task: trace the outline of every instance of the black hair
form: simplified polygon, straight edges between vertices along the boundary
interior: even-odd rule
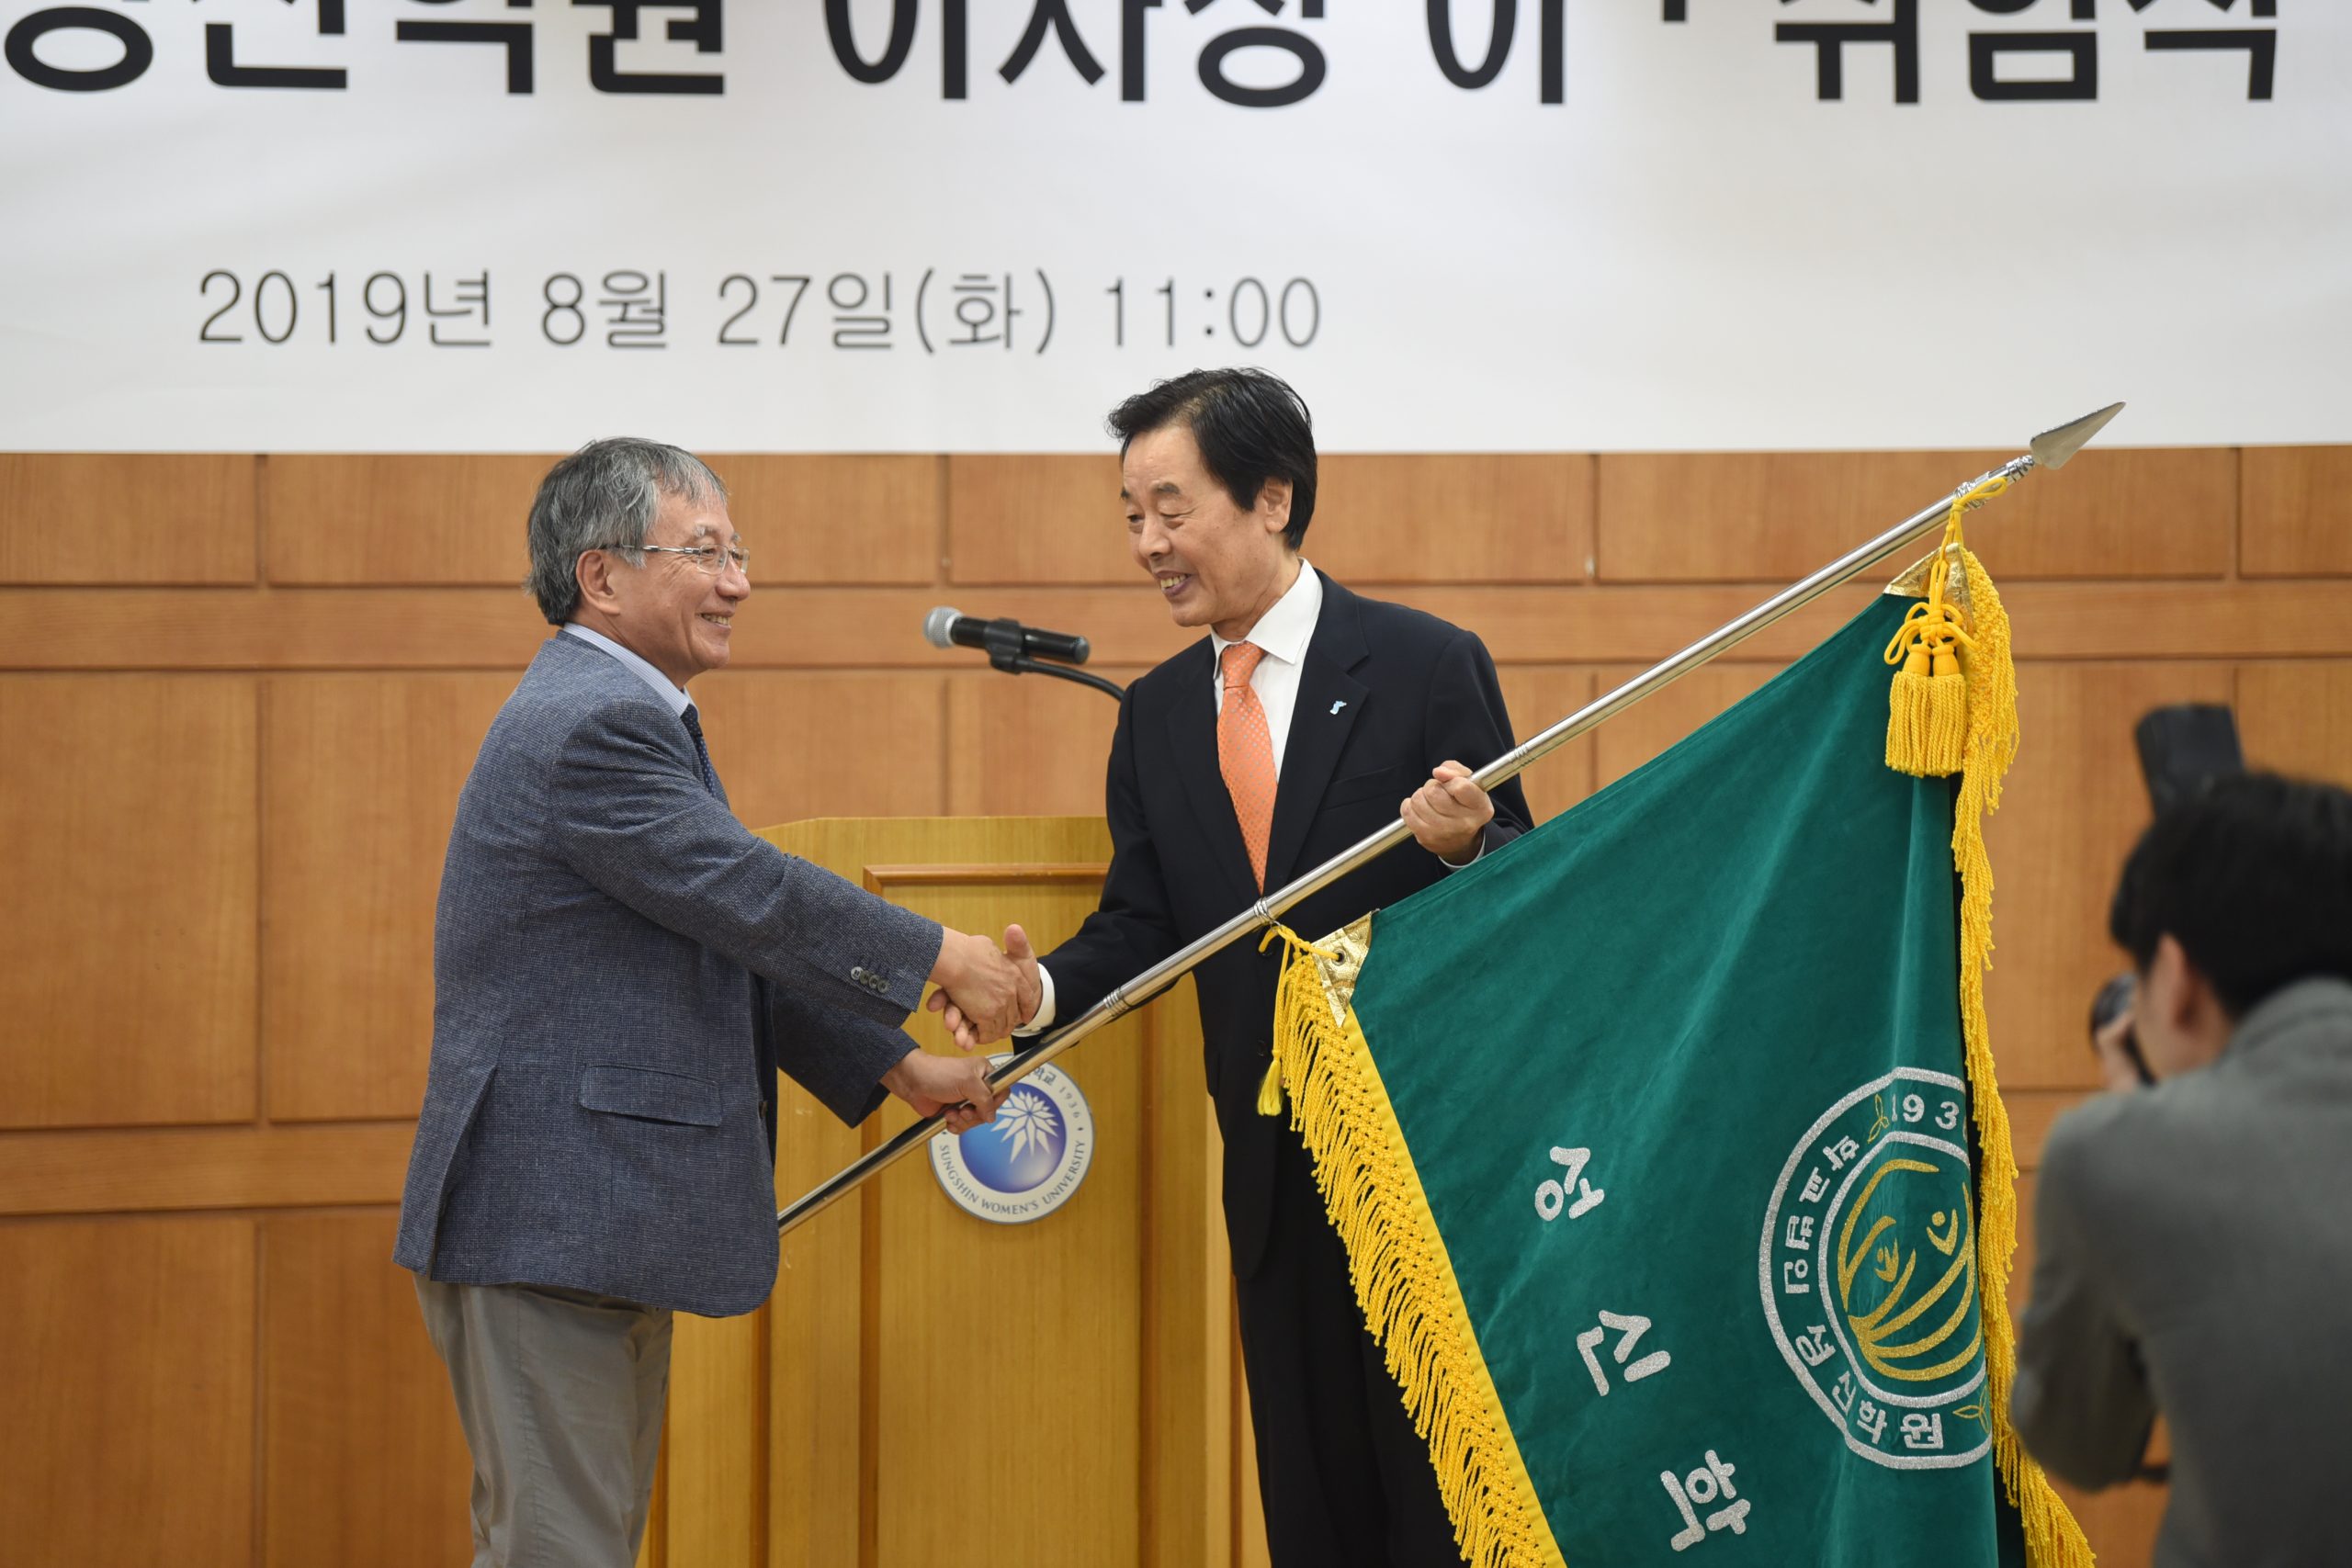
[[[2203,792],[2163,812],[2140,839],[2123,867],[2110,910],[2109,931],[2144,974],[2163,935],[2170,934],[2212,986],[2227,1015],[2235,1021],[2273,993],[2295,981],[2321,976],[2352,979],[2352,792],[2332,785],[2260,773],[2219,779]]]
[[[1283,539],[1292,551],[1299,550],[1313,514],[1317,482],[1317,459],[1309,412],[1297,392],[1279,378],[1251,367],[1197,370],[1160,382],[1122,402],[1108,417],[1109,431],[1119,438],[1122,457],[1137,436],[1176,424],[1191,429],[1208,471],[1244,511],[1254,507],[1267,479],[1287,479],[1293,491]]]

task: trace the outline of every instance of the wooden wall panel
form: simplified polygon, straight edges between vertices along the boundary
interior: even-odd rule
[[[445,1367],[430,1345],[410,1275],[389,1262],[397,1221],[390,1209],[354,1213],[271,1215],[261,1222],[265,1562],[268,1568],[405,1568],[413,1563],[461,1563],[471,1551],[468,1500],[471,1469]]]
[[[206,590],[0,588],[0,671],[522,669],[550,631],[519,591],[484,588]],[[771,588],[753,597],[736,623],[732,668],[973,669],[985,660],[972,649],[933,650],[920,635],[926,612],[944,599],[966,599],[961,608],[1089,636],[1098,663],[1148,667],[1196,639],[1199,634],[1173,625],[1140,575],[1130,587],[1002,588],[980,596],[932,588]],[[2003,579],[2003,593],[2029,654],[2048,659],[2306,658],[2352,655],[2352,581],[2326,579],[2251,582],[2035,582]],[[1785,582],[1655,586],[1391,585],[1379,592],[1478,632],[1498,662],[1597,662],[1662,659],[1745,613]],[[1856,614],[1881,584],[1841,590],[1758,633],[1741,650],[1750,659],[1792,659]]]
[[[159,1129],[100,1128],[13,1133],[0,1137],[0,1215],[283,1207],[308,1204],[386,1203],[399,1201],[413,1129],[407,1121],[331,1125],[224,1126]]]
[[[2352,446],[2247,447],[2243,452],[2240,570],[2250,576],[2352,575]]]
[[[0,454],[0,582],[34,584],[250,583],[256,574],[255,458],[241,455]]]
[[[1305,544],[1308,558],[1351,585],[1397,582],[1571,582],[1588,578],[1593,548],[1594,459],[1582,455],[1341,455],[1319,459],[1317,503]]]
[[[263,1017],[268,1114],[285,1120],[414,1116],[422,1100],[432,1032],[432,943],[435,903],[458,795],[493,715],[516,683],[513,673],[468,675],[298,675],[271,677],[266,687],[265,786],[267,792]]]
[[[2236,710],[2242,742],[2249,765],[2352,786],[2352,661],[2305,661],[2245,665],[2236,673]]]
[[[948,582],[962,584],[1121,583],[1144,581],[1130,555],[1115,454],[1096,456],[953,456],[947,458]],[[1017,613],[964,605],[975,615]]]
[[[251,1117],[255,1100],[256,881],[255,683],[239,676],[0,676],[0,846],[13,893],[0,915],[0,1126],[20,1127],[210,1122]]]
[[[818,817],[933,815],[943,811],[941,739],[945,679],[930,673],[858,674],[718,671],[700,677],[691,684],[713,759],[738,818],[754,829]]]
[[[953,815],[1102,815],[1106,764],[1119,709],[1109,695],[1048,676],[1011,676],[985,668],[950,679],[945,750],[947,809]],[[1144,671],[1110,666],[1095,671],[1124,685]]]
[[[2017,454],[2009,452],[1618,455],[1600,457],[1597,567],[1606,581],[1793,581]],[[2216,577],[2230,570],[2237,513],[2237,458],[2234,449],[2093,450],[2055,475],[2038,475],[1984,510],[1971,525],[1971,541],[2002,577]]]
[[[527,570],[526,527],[529,506],[555,456],[293,455],[270,457],[265,465],[269,580],[285,584],[514,584]],[[729,489],[731,516],[753,555],[756,582],[930,582],[940,538],[941,459],[933,457],[727,455],[704,455]]]
[[[273,455],[264,464],[268,579],[283,584],[520,584],[527,569],[526,522],[532,499],[554,456]]]
[[[1781,583],[1656,587],[1603,586],[1533,587],[1399,585],[1387,596],[1476,632],[1497,662],[1638,662],[1643,667],[1667,658],[1750,611]],[[1883,583],[1842,589],[1756,633],[1741,647],[1740,657],[1756,661],[1792,658],[1816,644],[1862,608]]]
[[[519,589],[275,589],[265,593],[220,590],[0,590],[0,670],[263,670],[524,667],[550,629]]]
[[[1589,703],[1596,692],[1595,675],[1590,669],[1561,666],[1515,665],[1500,667],[1498,672],[1516,741],[1523,741]],[[1531,808],[1539,825],[1586,797],[1594,788],[1594,760],[1598,732],[1581,737],[1547,756],[1520,776]]]
[[[1306,539],[1307,557],[1346,581],[1565,582],[1585,580],[1592,550],[1593,459],[1581,455],[1341,455],[1320,459],[1317,507]],[[948,459],[951,581],[960,583],[1123,583],[1141,575],[1128,551],[1115,456],[1098,457],[957,457]]]
[[[2019,583],[2004,590],[2021,649],[2032,657],[2085,659],[2143,658],[2158,661],[2184,659],[2340,656],[2352,650],[2352,582],[2298,580],[2291,582],[2061,584]]]
[[[2007,779],[2004,805],[1987,820],[1987,842],[1996,878],[1993,965],[1986,986],[1990,1024],[2005,1088],[2092,1088],[2098,1080],[2087,1041],[2087,1010],[2098,987],[2125,962],[2107,936],[2107,909],[2124,855],[2150,816],[2132,728],[2148,708],[2177,702],[2228,702],[2232,687],[2228,667],[2205,663],[2056,665],[2029,662],[2018,667],[2022,746]]]
[[[0,1222],[0,1278],[10,1281],[11,1327],[0,1348],[0,1381],[10,1414],[0,1425],[0,1520],[6,1520],[6,1553],[13,1562],[132,1568],[153,1563],[243,1564],[251,1561],[254,1538],[255,1270],[254,1222],[241,1217]]]
[[[945,459],[929,455],[706,455],[729,490],[731,516],[752,556],[754,583],[932,583],[937,576],[944,537]]]

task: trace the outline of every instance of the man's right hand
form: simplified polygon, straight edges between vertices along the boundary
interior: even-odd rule
[[[1016,992],[1011,1022],[1003,1032],[980,1035],[969,1018],[952,997],[942,1010],[944,1024],[961,1044],[968,1038],[986,1043],[1002,1037],[1002,1033],[1028,1023],[1038,1012],[1043,998],[1037,960],[1022,927],[1012,923],[1005,929],[1003,954],[1015,970]],[[932,1002],[937,1008],[937,993]]]
[[[1024,966],[984,938],[947,930],[929,978],[940,987],[925,1002],[928,1010],[941,1013],[958,1047],[967,1051],[1005,1037],[1036,1008],[1034,958]],[[1019,957],[1027,958],[1026,939],[1018,939]],[[1008,941],[1018,938],[1018,927],[1008,928]]]

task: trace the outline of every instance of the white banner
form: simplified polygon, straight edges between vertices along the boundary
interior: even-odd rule
[[[1257,362],[1295,381],[1333,450],[1580,450],[2016,446],[2035,429],[2125,398],[2124,442],[2147,445],[2352,441],[2352,5],[2337,0],[113,0],[80,6],[0,0],[1,448],[22,450],[548,450],[627,431],[713,450],[1100,451],[1104,410],[1153,378],[1202,364]]]

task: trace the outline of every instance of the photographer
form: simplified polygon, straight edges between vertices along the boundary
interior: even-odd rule
[[[2038,1256],[2020,1338],[2012,1416],[2030,1450],[2055,1475],[2093,1489],[2133,1476],[2159,1410],[2170,1427],[2172,1495],[2154,1559],[2159,1566],[2342,1563],[2352,1556],[2341,1500],[2352,1377],[2344,1335],[2352,1315],[2352,795],[2336,787],[2255,774],[2223,779],[2160,815],[2129,856],[2111,908],[2110,929],[2138,974],[2132,1010],[2102,1032],[2106,1057],[2132,1040],[2156,1084],[2093,1099],[2053,1126],[2043,1155],[2036,1214]]]

